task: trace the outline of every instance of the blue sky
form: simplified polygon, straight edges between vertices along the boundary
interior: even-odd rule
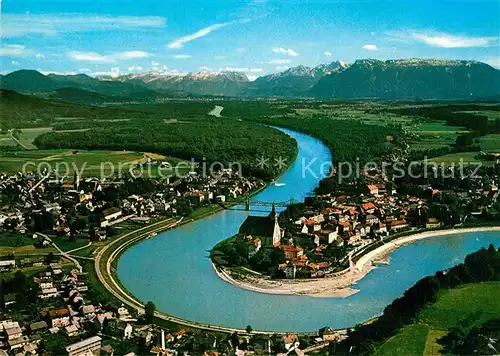
[[[177,73],[205,71],[238,70],[254,77],[302,64],[311,66],[336,60],[351,62],[360,58],[392,59],[412,57],[480,60],[499,67],[499,55],[500,1],[403,1],[366,1],[228,0],[222,1],[132,0],[2,0],[2,44],[0,49],[1,71],[6,72],[24,68],[36,69],[45,72],[102,74],[107,73],[121,74],[154,71]]]

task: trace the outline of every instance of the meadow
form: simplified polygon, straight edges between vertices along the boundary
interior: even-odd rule
[[[484,282],[469,284],[453,289],[440,291],[437,302],[426,307],[419,315],[415,324],[405,326],[394,336],[388,339],[377,348],[376,355],[438,355],[442,348],[438,340],[446,335],[451,329],[459,325],[464,325],[468,328],[478,326],[491,319],[500,318],[500,302],[498,298],[500,294],[500,282]]]
[[[117,174],[127,175],[130,170],[135,174],[141,174],[141,164],[143,164],[143,172],[148,175],[148,159],[168,162],[175,167],[181,160],[174,158],[156,154],[130,151],[81,150],[54,149],[56,150],[36,150],[5,152],[1,154],[0,172],[13,173],[24,171],[26,172],[30,171],[34,173],[43,173],[44,169],[57,169],[59,176],[68,176],[72,178],[76,170],[82,176],[101,176],[101,172],[104,176],[111,176]],[[158,177],[160,173],[165,176],[173,175],[176,172],[171,168],[159,168],[159,164],[154,164],[149,168],[152,177]],[[180,175],[186,173],[189,169],[187,163],[179,171]]]

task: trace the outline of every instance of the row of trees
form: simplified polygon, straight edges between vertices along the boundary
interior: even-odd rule
[[[281,249],[269,247],[263,247],[258,251],[251,253],[254,248],[242,235],[237,235],[232,238],[222,241],[213,248],[211,252],[211,259],[217,266],[234,267],[248,267],[255,271],[268,275],[277,275],[277,265],[285,262],[285,258],[284,253]]]
[[[95,128],[82,132],[51,132],[38,137],[35,142],[37,147],[47,149],[70,148],[118,150],[128,150],[150,152],[154,152],[189,160],[193,159],[198,162],[205,162],[209,164],[219,162],[227,168],[232,164],[240,163],[244,174],[256,176],[268,180],[273,178],[280,174],[284,167],[277,167],[274,163],[274,158],[282,157],[288,163],[292,162],[298,150],[295,141],[287,135],[268,127],[236,121],[220,119],[200,119],[187,122],[172,124],[166,124],[161,121],[143,119],[145,120],[108,123],[103,127]],[[270,163],[263,168],[257,165],[262,156]]]

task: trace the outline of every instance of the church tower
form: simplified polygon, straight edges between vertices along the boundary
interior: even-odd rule
[[[279,246],[281,241],[281,229],[278,222],[278,218],[274,202],[273,203],[271,212],[268,217],[274,222],[273,232],[272,241],[274,247]]]
[[[275,220],[277,219],[277,215],[274,201],[272,204],[272,209],[269,215],[269,218],[273,219],[271,220]]]

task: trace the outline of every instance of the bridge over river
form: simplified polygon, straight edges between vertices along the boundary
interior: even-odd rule
[[[331,154],[327,147],[317,139],[290,130],[280,129],[297,140],[299,151],[296,161],[278,180],[278,184],[271,184],[249,200],[250,211],[245,211],[244,201],[240,210],[223,210],[217,213],[157,235],[154,239],[144,240],[124,252],[117,262],[117,274],[123,287],[140,301],[154,301],[159,311],[180,319],[212,325],[243,329],[250,324],[254,330],[269,331],[291,331],[295,332],[316,331],[325,326],[339,329],[353,326],[377,315],[391,302],[423,276],[432,275],[438,270],[443,270],[462,261],[467,254],[489,244],[500,245],[500,234],[490,233],[458,234],[423,240],[400,248],[391,254],[391,263],[376,268],[354,286],[359,292],[347,298],[332,298],[327,296],[281,295],[259,293],[243,289],[228,283],[218,277],[213,268],[208,252],[220,241],[237,233],[242,222],[250,215],[267,215],[274,201],[278,211],[282,210],[293,201],[302,201],[313,193],[321,178],[321,165],[331,161]],[[312,162],[311,172],[303,170],[303,162]],[[257,211],[258,207],[268,211]]]

